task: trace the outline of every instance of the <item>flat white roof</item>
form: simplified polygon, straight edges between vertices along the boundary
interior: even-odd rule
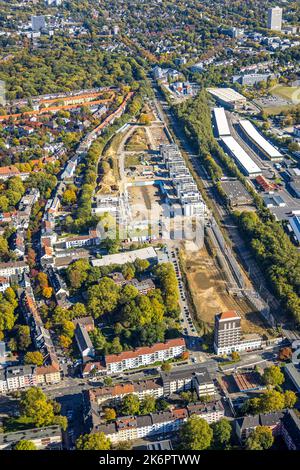
[[[240,123],[241,126],[246,133],[261,149],[267,153],[270,158],[273,158],[282,157],[281,153],[270,143],[262,136],[250,121],[246,120],[241,120]]]
[[[244,150],[234,138],[230,136],[226,136],[228,137],[222,137],[222,140],[226,146],[231,152],[234,156],[235,158],[241,165],[244,168],[248,175],[261,173],[261,170],[256,164]]]
[[[231,134],[228,123],[226,115],[224,108],[220,107],[222,108],[214,108],[213,110],[217,127],[219,137],[220,136],[228,136]]]
[[[207,91],[214,96],[224,101],[229,103],[234,102],[232,103],[239,101],[246,101],[246,98],[242,95],[233,89],[231,88],[208,88]]]
[[[137,250],[120,253],[109,255],[104,256],[100,259],[93,259],[91,262],[92,266],[96,267],[107,266],[111,264],[116,264],[121,265],[129,262],[130,263],[134,262],[137,259],[148,259],[157,258],[157,254],[153,247],[147,247],[149,248],[144,248]]]

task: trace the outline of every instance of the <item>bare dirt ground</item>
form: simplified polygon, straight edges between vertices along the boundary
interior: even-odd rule
[[[189,253],[183,252],[182,257],[188,282],[195,306],[197,318],[211,328],[213,328],[215,315],[223,311],[234,310],[242,316],[242,329],[243,333],[252,333],[267,334],[262,320],[259,314],[253,311],[252,307],[242,299],[229,295],[226,290],[226,283],[225,276],[214,259],[210,255],[204,246],[200,251]]]
[[[163,144],[167,144],[170,142],[169,141],[163,127],[159,126],[155,126],[153,125],[147,129],[151,133],[152,139],[151,139],[153,144],[154,150],[158,150],[160,145]]]
[[[161,199],[161,194],[160,196],[159,188],[155,186],[149,185],[150,186],[132,187],[128,187],[128,191],[131,201],[131,205],[144,205],[147,210],[151,209],[155,206],[160,203]]]

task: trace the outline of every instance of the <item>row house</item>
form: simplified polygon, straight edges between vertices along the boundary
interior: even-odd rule
[[[14,235],[13,238],[13,250],[15,254],[18,258],[23,258],[25,255],[25,235],[23,230],[17,230]]]
[[[58,360],[49,330],[45,328],[39,313],[31,286],[29,286],[24,291],[21,298],[21,305],[27,323],[31,328],[31,332],[35,346],[43,355],[44,363],[42,367],[38,367],[35,372],[37,385],[40,385],[60,382],[61,378],[59,361]]]
[[[23,180],[24,180],[28,177],[30,173],[28,172],[22,172],[15,166],[7,166],[5,167],[1,167],[0,170],[0,180],[6,180],[12,177],[18,176],[19,177]]]
[[[149,365],[157,362],[161,362],[180,357],[186,349],[185,342],[183,338],[170,339],[164,343],[157,343],[150,347],[140,347],[133,351],[126,351],[119,354],[105,355],[105,362],[107,370],[107,374],[113,374],[140,367]]]
[[[54,269],[50,266],[47,270],[47,274],[51,285],[57,302],[57,304],[62,306],[67,304],[67,299],[69,296],[69,291],[63,278],[59,275],[58,271]]]

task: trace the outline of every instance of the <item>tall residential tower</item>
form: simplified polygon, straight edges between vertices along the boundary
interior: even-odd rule
[[[272,8],[271,7],[268,11],[268,28],[274,31],[281,31],[282,25],[282,8],[278,7]]]

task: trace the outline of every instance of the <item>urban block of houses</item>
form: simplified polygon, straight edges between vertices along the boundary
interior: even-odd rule
[[[289,450],[300,450],[300,420],[299,418],[294,410],[286,410],[282,412],[276,412],[251,416],[246,416],[235,420],[235,426],[236,434],[243,445],[251,433],[259,426],[265,426],[269,428],[274,436],[281,436]]]
[[[183,423],[192,415],[196,415],[204,419],[210,424],[219,421],[224,415],[224,407],[220,401],[204,404],[199,402],[191,404],[184,408],[174,408],[170,410],[158,412],[142,416],[130,416],[120,418],[113,422],[108,424],[103,421],[100,416],[92,415],[92,432],[102,432],[114,443],[125,441],[130,441],[159,435],[163,435],[178,432]]]
[[[119,402],[123,397],[129,394],[135,394],[142,400],[146,395],[150,395],[156,398],[162,397],[166,397],[189,390],[194,390],[197,394],[199,399],[206,397],[210,397],[211,401],[215,400],[216,392],[215,385],[206,368],[202,367],[196,367],[194,372],[194,368],[170,371],[170,373],[161,372],[160,378],[142,380],[135,382],[124,382],[108,387],[98,387],[87,391],[85,400],[87,404],[87,408],[93,405],[95,410],[95,405],[100,406],[105,402],[109,402],[115,404]]]

